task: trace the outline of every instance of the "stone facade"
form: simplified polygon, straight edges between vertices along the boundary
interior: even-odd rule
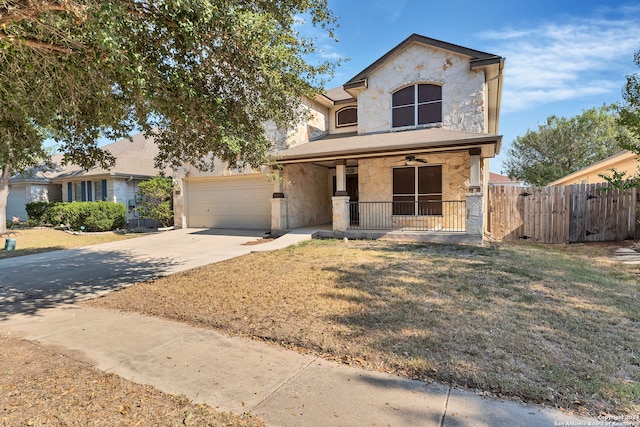
[[[360,204],[360,226],[364,228],[388,228],[390,223],[394,228],[426,228],[437,231],[460,231],[465,229],[466,214],[464,201],[469,188],[470,166],[470,155],[466,152],[439,154],[425,154],[419,158],[426,160],[428,165],[441,165],[443,182],[442,207],[443,211],[441,216],[393,216],[390,209],[383,209],[382,206],[368,205],[364,203]],[[359,160],[358,168],[359,174],[359,202],[391,202],[393,199],[393,179],[392,168],[397,167],[405,167],[406,160],[404,156],[397,156]],[[373,213],[364,212],[365,209],[374,209]]]
[[[384,132],[391,130],[391,94],[407,85],[419,83],[432,83],[442,85],[443,127],[453,130],[482,133],[486,132],[485,103],[485,78],[483,72],[470,70],[468,58],[455,53],[420,44],[413,44],[395,56],[369,76],[367,89],[361,91],[358,97],[358,133]]]
[[[287,228],[291,229],[315,225],[331,223],[331,195],[327,184],[328,178],[328,168],[310,164],[294,164],[285,166],[283,173],[283,192],[286,200],[287,216]]]
[[[305,123],[300,124],[296,129],[289,133],[287,140],[288,146],[294,146],[314,140],[327,134],[329,130],[329,117],[328,108],[315,101],[304,98],[302,101],[302,106],[306,111],[308,119]]]
[[[477,235],[483,236],[484,231],[484,211],[483,207],[484,203],[484,198],[482,193],[468,193],[466,196],[466,234]]]
[[[359,195],[361,201],[391,201],[393,194],[392,167],[404,167],[406,160],[404,156],[384,157],[368,159],[360,159],[358,163]],[[470,173],[469,156],[468,152],[426,154],[419,157],[427,161],[426,165],[442,165],[443,187],[443,200],[464,200],[465,194],[468,190]]]

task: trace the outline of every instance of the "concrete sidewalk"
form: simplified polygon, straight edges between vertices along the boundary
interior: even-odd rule
[[[271,426],[369,426],[374,425],[407,426],[553,426],[563,422],[567,425],[586,425],[597,420],[574,417],[553,409],[481,397],[472,392],[436,384],[431,385],[394,376],[350,367],[292,351],[266,343],[221,335],[215,331],[191,327],[180,323],[134,314],[74,305],[64,305],[42,310],[36,314],[16,314],[1,322],[0,327],[15,335],[81,352],[94,361],[96,367],[139,383],[149,384],[167,393],[184,395],[198,403],[205,403],[215,408],[240,414],[246,412],[257,415]]]

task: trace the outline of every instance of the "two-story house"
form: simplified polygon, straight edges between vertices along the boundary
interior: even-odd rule
[[[413,34],[343,85],[304,103],[310,113],[309,121],[288,137],[289,148],[276,152],[276,166],[259,171],[231,171],[221,168],[218,176],[204,176],[196,173],[177,182],[176,224],[191,227],[242,227],[271,229],[275,234],[289,229],[330,223],[337,233],[402,230],[454,233],[481,239],[484,231],[487,187],[489,179],[488,160],[499,152],[501,141],[498,128],[504,64],[503,57]],[[264,177],[275,172],[280,178],[269,180]]]

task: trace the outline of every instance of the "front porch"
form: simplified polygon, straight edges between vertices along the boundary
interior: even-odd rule
[[[352,230],[426,231],[439,231],[455,233],[466,233],[466,200],[451,200],[449,201],[407,201],[369,202],[349,201],[349,219],[347,229]]]
[[[348,196],[333,196],[333,217],[332,230],[324,230],[317,233],[318,237],[335,238],[378,239],[403,240],[450,244],[466,244],[481,245],[483,241],[484,218],[483,209],[483,193],[466,193],[466,200],[443,201],[428,207],[428,202],[350,202]],[[408,214],[413,208],[418,215]],[[429,207],[436,212],[428,212]]]
[[[332,237],[393,238],[481,244],[484,232],[485,198],[488,170],[487,159],[495,154],[496,138],[430,129],[426,131],[417,131],[376,135],[339,137],[331,136],[286,150],[279,159],[275,171],[278,176],[272,200],[272,233],[282,230],[331,223],[331,231],[323,231],[320,236]],[[463,138],[443,141],[427,140],[445,136]],[[373,144],[381,144],[378,149],[372,150]]]

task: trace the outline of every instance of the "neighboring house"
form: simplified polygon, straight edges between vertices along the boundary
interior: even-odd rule
[[[257,171],[228,169],[221,165],[216,176],[194,173],[176,180],[175,198],[176,226],[227,228],[238,227],[270,229],[276,234],[288,229],[331,223],[333,230],[340,233],[361,230],[384,230],[451,231],[482,238],[486,214],[486,197],[489,180],[489,160],[499,152],[502,138],[498,130],[504,63],[502,57],[413,34],[344,84],[304,103],[311,113],[309,121],[288,137],[289,148],[276,152],[277,167]],[[279,175],[279,180],[268,179],[267,175]]]
[[[27,216],[25,209],[25,204],[32,201],[66,202],[79,201],[112,201],[127,205],[127,221],[134,226],[139,219],[139,214],[133,209],[136,205],[136,195],[139,183],[161,173],[154,165],[154,159],[159,149],[152,139],[145,138],[143,134],[137,134],[130,139],[123,139],[101,147],[115,156],[116,160],[115,166],[109,170],[95,167],[87,171],[76,165],[61,166],[62,155],[52,157],[54,168],[48,171],[28,172],[23,175],[15,175],[10,182],[11,188],[7,208],[7,218],[17,216],[24,220]],[[170,176],[170,171],[164,171]]]
[[[589,184],[607,182],[598,175],[601,174],[612,175],[611,168],[619,172],[626,172],[627,176],[630,177],[640,172],[640,162],[638,156],[634,153],[628,150],[624,150],[612,156],[597,162],[587,167],[556,180],[548,184],[550,186],[559,186],[577,184]]]
[[[512,180],[507,176],[491,172],[489,179],[489,186],[494,186],[498,185],[503,186],[507,186],[522,187],[526,186],[526,182],[522,181]]]
[[[51,202],[60,201],[62,197],[62,191],[60,185],[52,184],[47,172],[33,168],[26,171],[22,174],[16,174],[10,180],[10,189],[7,201],[6,214],[6,218],[10,220],[11,218],[16,217],[23,221],[27,219],[27,213],[25,207],[27,203],[36,201],[41,202]]]

